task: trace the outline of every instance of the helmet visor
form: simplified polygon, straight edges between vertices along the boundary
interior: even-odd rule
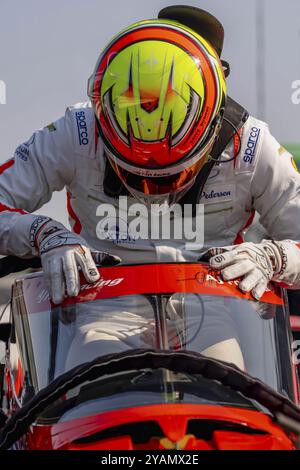
[[[207,161],[207,157],[201,158],[189,167],[184,169],[177,173],[166,176],[143,176],[132,173],[118,165],[115,160],[109,157],[111,163],[116,173],[130,192],[133,190],[143,194],[145,196],[165,195],[179,192],[192,185],[196,177]]]

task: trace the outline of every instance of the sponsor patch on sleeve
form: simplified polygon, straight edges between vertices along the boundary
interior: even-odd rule
[[[15,157],[16,157],[26,162],[28,160],[29,156],[29,149],[27,145],[23,144],[20,144],[15,151]]]
[[[89,141],[88,131],[86,119],[85,111],[76,111],[75,114],[77,125],[79,144],[80,146],[84,146],[88,145]]]
[[[15,151],[14,157],[21,159],[22,161],[26,162],[30,156],[30,146],[34,143],[36,134],[34,133],[30,138],[30,139],[22,144],[19,145]]]
[[[299,170],[297,165],[296,162],[293,157],[291,157],[291,161],[293,166],[295,170],[299,173]]]
[[[262,128],[258,125],[253,125],[245,135],[240,154],[238,157],[237,173],[242,172],[252,172],[254,167],[255,161],[257,156],[262,135]]]
[[[44,128],[47,129],[49,130],[49,132],[53,132],[57,130],[57,129],[54,123],[51,123],[49,124]]]
[[[247,164],[252,165],[256,155],[259,138],[260,138],[261,130],[260,128],[253,126],[251,129],[249,137],[247,143],[245,150],[244,148],[243,157],[243,161]]]

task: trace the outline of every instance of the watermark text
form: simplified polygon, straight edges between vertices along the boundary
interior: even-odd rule
[[[6,103],[6,85],[4,81],[2,80],[0,80],[0,105],[5,105]]]
[[[300,79],[292,82],[292,89],[294,90],[292,93],[291,99],[293,104],[298,105],[300,104]]]
[[[120,196],[118,203],[118,207],[111,204],[103,204],[99,205],[96,211],[96,215],[100,219],[96,227],[96,234],[98,239],[103,240],[111,240],[116,243],[120,243],[135,244],[138,240],[167,241],[181,241],[185,246],[185,250],[198,250],[202,248],[204,243],[204,205],[198,204],[193,212],[193,204],[174,204],[166,210],[166,205],[153,204],[149,207],[141,203],[137,202],[130,205],[126,196]]]

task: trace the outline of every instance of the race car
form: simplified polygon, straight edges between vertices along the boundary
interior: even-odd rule
[[[205,450],[229,449],[244,450],[291,450],[299,448],[300,422],[298,369],[295,358],[286,291],[272,284],[259,302],[239,290],[237,281],[225,282],[218,272],[212,271],[206,262],[192,263],[141,264],[99,268],[102,277],[95,285],[87,284],[82,276],[80,294],[74,298],[66,298],[60,306],[51,302],[41,268],[27,274],[21,274],[12,287],[10,321],[0,324],[0,337],[6,346],[6,358],[2,368],[0,434],[0,449],[45,450],[160,450],[164,449]],[[29,262],[22,260],[20,270]]]

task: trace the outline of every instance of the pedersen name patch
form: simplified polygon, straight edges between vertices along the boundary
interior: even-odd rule
[[[201,196],[200,202],[203,204],[213,203],[217,203],[231,201],[234,196],[234,185],[232,184],[225,185],[225,184],[218,185],[214,185],[210,184],[205,186]]]
[[[79,111],[75,113],[77,124],[78,131],[79,143],[81,145],[87,145],[89,141],[88,138],[88,132],[87,128],[85,112],[83,111]]]
[[[247,164],[251,165],[252,164],[255,157],[258,143],[261,131],[258,127],[253,126],[251,129],[249,138],[244,152],[243,161]]]

